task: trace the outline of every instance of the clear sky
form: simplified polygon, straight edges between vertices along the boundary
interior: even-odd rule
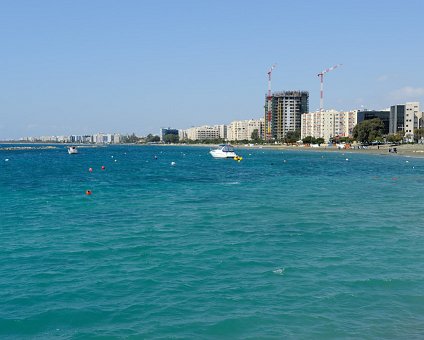
[[[206,124],[226,124],[233,120],[263,117],[264,96],[267,90],[267,71],[273,63],[278,63],[273,75],[273,90],[306,90],[310,92],[310,111],[319,108],[319,81],[317,73],[335,64],[342,63],[341,67],[328,74],[325,79],[325,108],[343,110],[361,108],[380,109],[408,101],[420,101],[424,111],[424,3],[420,0],[295,1],[167,0],[68,0],[0,0],[0,139],[30,136],[114,132],[144,134],[157,133],[160,127],[184,128]]]

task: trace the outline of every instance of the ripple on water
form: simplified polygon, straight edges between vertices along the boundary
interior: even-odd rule
[[[242,162],[217,162],[209,157],[207,148],[140,146],[129,147],[119,146],[83,150],[73,158],[64,150],[8,151],[9,162],[0,168],[0,227],[1,233],[0,272],[0,336],[16,338],[89,338],[98,336],[148,338],[361,338],[365,333],[371,338],[418,338],[424,333],[423,268],[424,254],[422,250],[424,217],[421,204],[424,169],[424,160],[415,159],[408,164],[401,158],[351,154],[348,163],[339,153],[308,153],[249,150]],[[88,187],[94,193],[89,197],[84,194]]]

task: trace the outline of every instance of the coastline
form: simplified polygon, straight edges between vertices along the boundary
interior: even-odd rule
[[[424,144],[404,144],[393,146],[388,145],[372,146],[368,146],[367,149],[339,149],[333,146],[331,147],[326,146],[316,147],[307,147],[295,145],[253,145],[253,146],[233,144],[234,148],[242,150],[258,149],[294,151],[307,152],[338,152],[343,154],[348,153],[368,154],[372,155],[393,156],[398,156],[420,158],[424,158]],[[15,143],[0,143],[7,146],[0,147],[0,151],[26,150],[35,149],[55,149],[63,147],[65,148],[69,145],[76,145],[80,148],[90,148],[105,147],[109,145],[96,145],[74,144],[69,143],[61,144],[27,143],[23,145],[15,144],[17,146],[9,146]],[[136,144],[112,144],[111,146],[115,145],[128,146],[148,146],[152,145],[165,147],[172,146],[201,147],[210,149],[215,148],[218,144]],[[397,149],[397,153],[390,153],[389,149],[394,147]]]
[[[424,144],[404,144],[393,146],[388,145],[370,146],[366,149],[339,149],[336,147],[332,147],[324,146],[315,148],[313,147],[306,147],[294,145],[293,146],[281,145],[256,145],[252,146],[242,145],[234,145],[233,143],[234,148],[242,150],[256,149],[279,150],[309,152],[338,152],[342,154],[348,153],[352,153],[376,155],[389,156],[393,157],[397,156],[421,158],[424,158]],[[198,147],[213,148],[218,145],[213,144],[155,144],[159,146],[181,146]],[[398,153],[390,153],[388,149],[396,147]]]
[[[413,157],[420,158],[424,158],[424,144],[403,144],[395,146],[386,145],[374,146],[370,146],[366,149],[339,149],[336,147],[329,147],[325,146],[316,148],[310,147],[288,146],[277,145],[275,146],[263,146],[263,148],[271,149],[284,150],[302,151],[315,152],[338,152],[343,154],[348,153],[369,154],[373,155],[394,156]],[[397,153],[390,153],[389,149],[394,147],[397,149]]]

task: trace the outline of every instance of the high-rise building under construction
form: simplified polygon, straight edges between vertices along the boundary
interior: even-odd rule
[[[265,139],[270,140],[277,140],[279,141],[283,139],[288,131],[300,131],[301,127],[301,114],[309,112],[309,92],[305,91],[285,91],[281,92],[272,93],[272,95],[265,98],[265,131],[271,132],[265,135]],[[271,115],[269,115],[268,108],[268,101],[271,100]]]

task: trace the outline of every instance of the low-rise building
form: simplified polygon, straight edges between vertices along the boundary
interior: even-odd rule
[[[169,128],[162,128],[161,127],[159,136],[161,141],[165,141],[164,140],[165,135],[169,135],[170,134],[174,135],[179,136],[179,131],[178,129],[174,129],[167,127]]]
[[[194,127],[185,130],[185,133],[181,133],[186,137],[186,139],[197,141],[198,140],[206,140],[219,139],[220,137],[220,129],[216,126],[210,126],[204,125],[206,126]]]
[[[390,130],[390,110],[378,110],[380,111],[372,110],[370,111],[366,110],[362,110],[357,112],[357,123],[367,120],[378,118],[383,122],[384,126],[383,134],[388,134]]]

